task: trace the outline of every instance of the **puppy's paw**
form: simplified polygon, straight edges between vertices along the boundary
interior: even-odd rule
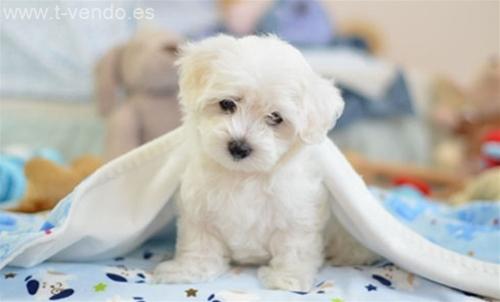
[[[190,261],[180,261],[172,260],[160,263],[155,269],[153,279],[155,283],[191,283],[204,282],[212,280],[224,273],[227,269],[227,265],[217,264],[215,262],[194,260]]]
[[[314,276],[307,273],[301,274],[297,272],[292,273],[288,271],[278,270],[266,266],[259,268],[258,273],[259,278],[265,287],[272,289],[278,289],[290,291],[295,291],[308,292],[312,288]]]

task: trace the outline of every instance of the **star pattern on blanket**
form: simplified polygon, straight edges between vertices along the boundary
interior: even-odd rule
[[[52,229],[55,227],[54,224],[51,223],[47,221],[46,220],[40,229],[42,231],[47,235],[51,235],[52,233]]]
[[[194,289],[195,288],[191,288],[186,290],[185,289],[186,297],[196,297],[197,295],[198,290]]]
[[[29,225],[29,231],[23,232],[0,231],[0,246],[0,260],[7,259],[13,255],[12,253],[19,249],[19,243],[22,247],[25,241],[27,243],[37,240],[45,235],[44,232],[40,232],[38,225],[40,224],[38,218],[35,220],[30,216],[22,216],[26,221],[24,225]],[[436,237],[432,237],[430,240],[436,243],[441,243],[441,238],[439,234],[442,230],[444,235],[445,233],[447,224],[454,219],[454,224],[458,224],[462,221],[460,219],[464,214],[468,221],[472,219],[468,216],[475,218],[482,226],[491,226],[492,220],[492,215],[498,215],[498,213],[493,210],[497,207],[488,207],[491,203],[486,203],[485,205],[481,205],[481,212],[485,215],[480,217],[476,215],[477,211],[473,211],[475,208],[466,207],[459,212],[452,212],[447,214],[446,219],[443,218],[441,212],[432,212],[437,217],[435,221],[440,222],[434,226],[432,234],[437,233]],[[413,290],[413,284],[406,279],[407,272],[397,275],[395,280],[390,279],[391,283],[395,284],[391,290],[388,290],[384,283],[377,283],[378,280],[373,281],[371,268],[365,268],[364,280],[360,277],[359,282],[356,287],[357,291],[362,296],[370,295],[372,296],[385,295],[389,292],[395,295],[400,294],[401,291]],[[94,290],[93,286],[101,281],[105,281],[104,277],[106,273],[101,271],[106,269],[103,264],[99,263],[99,266],[94,268],[96,271],[92,276],[94,282],[88,282],[88,275],[86,269],[81,270],[77,269],[72,266],[68,268],[68,274],[72,273],[79,278],[72,277],[65,281],[70,291],[74,291],[74,297],[78,297],[78,298],[84,294],[89,294],[94,292],[94,295],[99,296]],[[172,248],[169,244],[168,249],[169,252],[164,252],[167,248],[167,246],[162,243],[161,248],[148,246],[139,250],[134,251],[134,254],[126,257],[119,257],[115,259],[116,263],[114,264],[124,263],[132,267],[138,265],[134,271],[141,272],[147,271],[151,269],[151,265],[162,257],[164,253],[171,253]],[[12,271],[7,267],[8,271],[0,271],[0,289],[4,285],[8,288],[17,280],[22,284],[24,277],[28,274],[23,271],[16,271],[17,275],[15,277],[5,276],[5,274]],[[126,284],[109,282],[104,292],[106,294],[101,294],[101,298],[108,294],[112,295],[116,293],[123,294],[123,287],[128,285]],[[200,296],[205,296],[205,287],[197,287],[199,296],[195,299],[186,298],[183,288],[187,287],[180,287],[175,291],[171,291],[178,297],[183,297],[187,300],[194,300],[199,299]],[[459,249],[459,252],[472,256],[472,252],[476,258],[482,259],[484,247],[478,246],[476,250],[465,249],[466,247]],[[42,282],[46,276],[45,272],[39,272],[39,268],[35,268],[33,271],[29,270],[30,274],[38,274],[33,278],[38,280],[30,283],[33,284],[36,282]],[[247,280],[249,278],[254,278],[254,274],[242,274],[237,279],[231,274],[232,280],[230,277],[231,282]],[[20,287],[19,293],[14,293],[14,290],[10,291],[10,295],[26,294],[27,284],[24,284],[26,286]],[[324,287],[310,293],[314,294],[320,292],[324,294],[324,297],[332,298],[332,295],[328,292],[324,292]],[[422,217],[421,222],[425,223],[428,227],[428,217]],[[351,270],[355,273],[359,271],[363,271],[363,268],[356,267]],[[427,286],[419,288],[413,292],[417,293],[421,290],[428,290]],[[342,288],[345,284],[340,282],[336,287]],[[373,288],[366,286],[375,282],[377,286],[373,285]],[[54,229],[54,233],[60,233],[61,229]],[[151,255],[146,251],[153,251],[156,255]],[[453,293],[447,293],[445,289],[438,289],[451,295]],[[447,208],[442,207],[437,208],[443,211]],[[141,291],[145,288],[149,288],[146,286],[141,286]],[[435,211],[433,206],[428,212]],[[467,247],[474,246],[472,241]],[[493,255],[494,259],[498,259],[498,255]],[[221,295],[218,291],[216,300]],[[23,234],[22,237],[17,238],[18,234]],[[378,291],[378,285],[381,286],[381,291]],[[350,297],[346,296],[344,299],[349,300]],[[55,274],[48,273],[48,277]],[[85,278],[79,276],[84,273]],[[136,278],[138,276],[134,275],[130,277]],[[483,233],[483,228],[478,229]],[[493,231],[497,230],[493,228],[492,234],[495,235]],[[405,202],[402,198],[399,202]],[[137,286],[134,284],[128,284],[131,286]],[[371,291],[377,291],[377,293],[371,293]],[[58,227],[61,224],[55,223]],[[89,283],[79,283],[84,281]],[[35,250],[34,254],[36,255],[37,251]],[[488,241],[492,243],[492,239]],[[253,283],[255,279],[251,279]],[[24,282],[28,283],[30,280]],[[20,229],[23,231],[26,229]],[[436,286],[435,290],[438,290]],[[343,279],[347,278],[338,278]],[[57,278],[61,277],[53,277]]]
[[[94,286],[94,291],[97,292],[102,292],[106,290],[107,286],[105,283],[101,282],[99,283]]]
[[[377,287],[371,284],[369,284],[366,286],[365,287],[369,292],[372,291],[376,291],[377,289]]]

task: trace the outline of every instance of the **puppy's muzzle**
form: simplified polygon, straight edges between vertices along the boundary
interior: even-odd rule
[[[244,140],[231,140],[228,144],[228,150],[234,160],[238,161],[247,157],[252,153],[252,149],[248,143]]]

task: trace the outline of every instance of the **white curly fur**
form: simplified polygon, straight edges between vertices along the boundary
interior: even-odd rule
[[[330,215],[329,197],[313,155],[318,143],[325,139],[328,129],[340,115],[344,105],[339,93],[333,84],[314,73],[298,50],[273,36],[259,37],[253,36],[237,39],[222,35],[185,46],[180,61],[180,96],[184,114],[184,121],[189,133],[186,138],[192,145],[191,160],[183,177],[179,201],[178,239],[175,258],[160,264],[155,270],[155,281],[160,282],[197,282],[210,280],[224,273],[231,262],[261,265],[258,275],[267,288],[308,291],[313,284],[315,275],[323,263],[325,248],[335,264],[360,264],[374,260],[374,255],[351,238]],[[228,150],[228,143],[234,139],[244,139],[253,150],[249,156],[236,161]],[[236,107],[233,113],[224,111],[218,103],[224,99],[233,100]],[[277,111],[284,120],[278,125],[269,125],[269,115]]]

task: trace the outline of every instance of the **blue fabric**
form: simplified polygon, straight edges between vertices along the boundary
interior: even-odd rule
[[[354,51],[356,51],[368,54],[371,53],[372,50],[371,50],[367,40],[366,41],[363,37],[352,35],[344,36],[336,35],[330,44],[331,47],[346,48],[351,49]]]
[[[401,221],[431,241],[456,252],[486,261],[500,263],[500,201],[478,201],[455,207],[429,200],[411,188],[403,187],[391,192],[376,191],[382,198],[385,208]]]
[[[332,40],[334,33],[332,23],[330,18],[319,2],[315,0],[291,0],[283,1],[277,1],[267,15],[262,19],[256,30],[257,33],[273,33],[287,41],[293,44],[303,46],[311,46],[328,45]]]
[[[386,209],[401,221],[429,240],[449,249],[465,255],[469,255],[481,260],[500,263],[500,208],[500,201],[479,201],[466,204],[458,207],[454,207],[427,199],[411,188],[403,187],[392,191],[383,190],[376,188],[371,188],[373,192],[383,204]],[[71,193],[45,218],[38,215],[17,214],[0,211],[0,261],[12,255],[25,239],[40,238],[48,235],[62,225],[66,217],[72,201]]]
[[[39,157],[51,160],[57,163],[63,163],[62,155],[54,149],[44,148],[31,153],[28,157],[24,157],[13,155],[0,153],[0,208],[16,206],[15,205],[23,195],[26,189],[27,184],[25,175],[24,174],[24,167],[27,160],[34,157]]]
[[[403,71],[398,71],[393,81],[389,86],[381,99],[373,99],[341,83],[336,83],[341,91],[345,102],[345,107],[342,116],[337,120],[336,127],[341,128],[347,126],[356,121],[366,119],[377,119],[388,118],[398,116],[413,115],[414,111],[412,103],[412,99]]]
[[[213,282],[201,284],[151,285],[151,271],[162,259],[173,255],[173,240],[151,240],[132,254],[105,261],[86,263],[64,263],[48,262],[30,269],[23,269],[8,267],[0,271],[0,301],[54,299],[69,301],[105,301],[111,299],[123,299],[127,301],[237,301],[235,297],[247,299],[242,301],[383,301],[478,301],[468,295],[410,274],[390,264],[380,264],[370,267],[351,267],[341,268],[325,267],[318,276],[315,287],[308,293],[264,290],[257,281],[255,268],[234,268],[221,278]],[[482,260],[500,263],[499,247],[500,237],[500,201],[480,201],[457,207],[452,207],[426,199],[412,188],[403,187],[392,191],[387,191],[376,188],[371,189],[388,211],[404,223],[430,240],[450,249]],[[64,223],[72,203],[72,196],[68,195],[49,215],[31,215],[0,212],[0,260],[8,257],[24,245],[51,235]],[[58,288],[51,291],[38,286],[44,282]],[[187,294],[195,292],[197,300]]]
[[[313,301],[336,302],[359,301],[482,301],[471,297],[464,293],[435,283],[406,272],[391,264],[382,264],[371,267],[346,267],[342,268],[328,267],[323,268],[318,275],[313,289],[308,292],[292,292],[263,289],[258,280],[255,267],[234,267],[216,281],[196,284],[151,284],[151,273],[156,265],[163,259],[173,257],[173,246],[153,240],[129,255],[109,260],[89,263],[60,263],[50,262],[28,269],[23,269],[8,267],[0,272],[0,301],[127,301],[143,302],[160,301],[177,301],[230,302],[243,301],[247,302],[292,301]]]
[[[20,198],[23,194],[25,190],[26,182],[23,171],[23,164],[12,161],[8,159],[1,155],[0,160],[0,204],[5,203],[11,200]]]

